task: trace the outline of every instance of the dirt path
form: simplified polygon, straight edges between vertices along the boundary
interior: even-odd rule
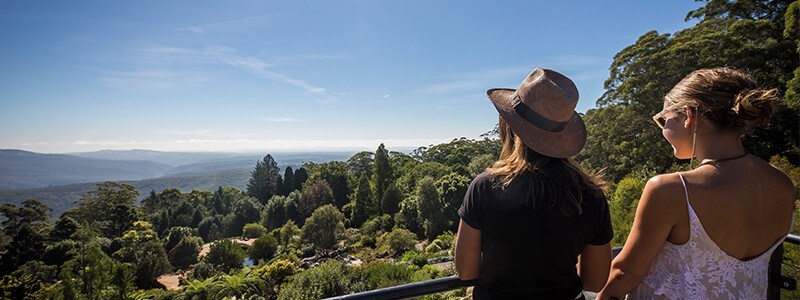
[[[178,274],[164,274],[157,278],[157,281],[166,287],[167,290],[177,290],[179,287],[179,278],[182,276]]]
[[[167,290],[177,290],[179,287],[179,280],[183,275],[172,273],[164,274],[157,278],[157,281],[166,287]],[[210,250],[210,247],[213,242],[202,245],[200,253],[198,255],[198,260],[204,256],[207,255]],[[229,238],[234,242],[247,245],[251,247],[255,239],[251,239]]]
[[[210,250],[210,245],[214,243],[212,241],[211,243],[207,243],[203,245],[202,244],[201,250],[198,256],[198,259],[206,255],[207,255]],[[245,239],[245,240],[238,238],[231,238],[229,239],[233,241],[241,244],[245,244],[251,247],[255,239]]]
[[[434,267],[440,270],[444,270],[450,268],[454,265],[453,262],[441,262],[443,263],[438,263],[431,265]]]

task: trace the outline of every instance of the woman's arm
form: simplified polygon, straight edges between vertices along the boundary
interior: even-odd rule
[[[477,278],[480,273],[480,268],[482,256],[481,249],[481,231],[471,227],[461,219],[456,239],[455,254],[455,264],[458,276],[461,280],[468,280]]]
[[[585,246],[584,250],[578,258],[578,274],[581,279],[583,285],[583,289],[588,291],[597,292],[601,290],[607,281],[612,257],[611,254],[611,244],[609,243],[599,246],[590,244]]]
[[[683,189],[677,174],[656,176],[648,181],[639,202],[630,234],[621,252],[613,261],[608,281],[603,289],[598,295],[597,299],[610,299],[614,297],[621,299],[645,278],[648,273],[653,262],[667,240],[672,229],[677,222],[678,210],[681,206],[676,204],[685,201]]]

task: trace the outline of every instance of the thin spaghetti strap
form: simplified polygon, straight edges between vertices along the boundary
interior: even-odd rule
[[[685,180],[680,172],[676,173],[678,174],[680,178],[684,189],[686,201],[688,205],[689,204],[689,200],[688,191]]]

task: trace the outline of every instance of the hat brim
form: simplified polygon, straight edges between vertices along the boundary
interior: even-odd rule
[[[487,91],[487,95],[494,105],[496,109],[501,116],[520,138],[526,146],[539,153],[547,156],[559,158],[566,158],[571,157],[579,153],[585,145],[587,134],[585,125],[581,117],[574,111],[563,130],[558,132],[553,132],[542,129],[528,122],[515,111],[512,102],[512,97],[516,90],[514,89],[491,89]]]

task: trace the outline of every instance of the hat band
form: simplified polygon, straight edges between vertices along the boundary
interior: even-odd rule
[[[560,132],[564,130],[568,122],[562,122],[554,121],[543,116],[535,111],[531,109],[524,103],[520,100],[518,95],[515,95],[515,98],[513,102],[516,102],[513,107],[517,114],[525,120],[531,124],[543,130],[551,132]]]

